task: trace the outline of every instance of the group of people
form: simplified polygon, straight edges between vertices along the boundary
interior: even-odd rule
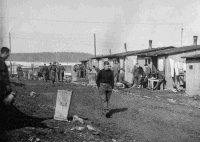
[[[161,84],[164,82],[165,78],[164,74],[161,72],[157,70],[153,73],[151,69],[148,65],[149,64],[145,64],[145,67],[143,71],[143,69],[137,62],[132,71],[133,75],[133,87],[141,88],[145,88],[149,89],[151,88],[148,88],[148,79],[155,79],[159,80],[155,86],[154,88],[153,86],[153,90],[158,90]]]
[[[77,77],[82,78],[86,78],[86,69],[85,65],[81,64],[76,64],[75,66],[74,64],[73,70],[76,72],[77,76]]]
[[[52,64],[51,62],[48,67],[45,63],[43,66],[41,66],[39,71],[38,72],[34,72],[33,69],[28,70],[24,70],[24,72],[22,68],[19,64],[16,69],[17,73],[18,80],[20,81],[24,75],[25,79],[29,79],[31,80],[35,77],[38,78],[42,77],[44,81],[52,80],[51,81],[53,85],[56,82],[63,82],[64,76],[65,67],[60,64],[55,62]]]
[[[153,73],[150,67],[146,63],[144,66],[145,68],[143,69],[137,62],[134,66],[131,72],[133,76],[132,81],[132,83],[125,81],[125,72],[123,68],[120,68],[118,62],[116,62],[113,66],[112,68],[114,77],[114,83],[116,84],[123,85],[123,87],[130,88],[128,87],[137,88],[148,88],[148,79],[152,78],[153,79],[158,79],[159,81],[155,86],[153,89],[155,90],[159,89],[160,86],[164,81],[165,76],[159,71],[157,69],[157,71]]]
[[[52,84],[52,85],[56,82],[63,82],[64,77],[64,73],[65,69],[64,66],[61,65],[61,64],[55,62],[52,64],[51,62],[47,67],[45,63],[44,66],[41,67],[40,72],[40,73],[44,80],[44,81],[48,82],[46,81],[51,80]]]

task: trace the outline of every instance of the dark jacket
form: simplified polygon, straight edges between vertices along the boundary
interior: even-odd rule
[[[5,92],[5,91],[10,92],[12,91],[10,85],[9,75],[8,68],[6,64],[4,59],[1,57],[0,58],[0,95]]]
[[[98,87],[100,87],[100,83],[109,83],[112,87],[113,89],[114,87],[114,78],[113,71],[111,70],[105,70],[103,69],[99,71],[97,75],[96,83]]]

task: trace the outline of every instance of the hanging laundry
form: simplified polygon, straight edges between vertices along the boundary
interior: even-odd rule
[[[178,62],[176,62],[175,65],[175,73],[177,77],[179,74]]]
[[[170,57],[169,59],[171,71],[171,76],[174,77],[174,73],[175,65],[174,59],[173,61]]]
[[[186,63],[183,63],[183,70],[186,71]]]

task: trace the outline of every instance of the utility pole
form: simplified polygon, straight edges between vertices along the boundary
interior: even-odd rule
[[[109,49],[109,53],[111,56],[111,49]]]
[[[94,32],[94,54],[96,58],[96,37]]]
[[[183,23],[181,23],[181,46],[182,48],[182,44],[183,34],[183,29],[184,31],[183,27]]]
[[[11,54],[11,50],[12,52],[11,48],[12,50],[11,39],[11,32],[9,32],[9,39],[10,51],[10,56]],[[10,61],[10,76],[12,76],[12,67],[11,58]]]

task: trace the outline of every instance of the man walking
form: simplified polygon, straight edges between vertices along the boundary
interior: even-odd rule
[[[5,97],[6,98],[11,94],[14,96],[15,96],[13,92],[12,94],[11,83],[10,85],[9,75],[8,68],[5,62],[5,60],[9,57],[9,53],[10,51],[7,47],[3,47],[1,48],[0,63],[0,83],[1,81],[0,86],[0,107],[4,106],[5,105],[11,105],[14,101],[14,97],[12,97],[12,99],[7,99],[5,101]]]
[[[101,100],[102,113],[103,115],[107,115],[109,111],[109,107],[108,106],[110,98],[112,93],[112,89],[114,88],[114,81],[113,72],[109,67],[110,65],[108,61],[105,61],[104,64],[104,69],[100,70],[97,75],[97,79],[96,81],[99,91],[99,93]]]

